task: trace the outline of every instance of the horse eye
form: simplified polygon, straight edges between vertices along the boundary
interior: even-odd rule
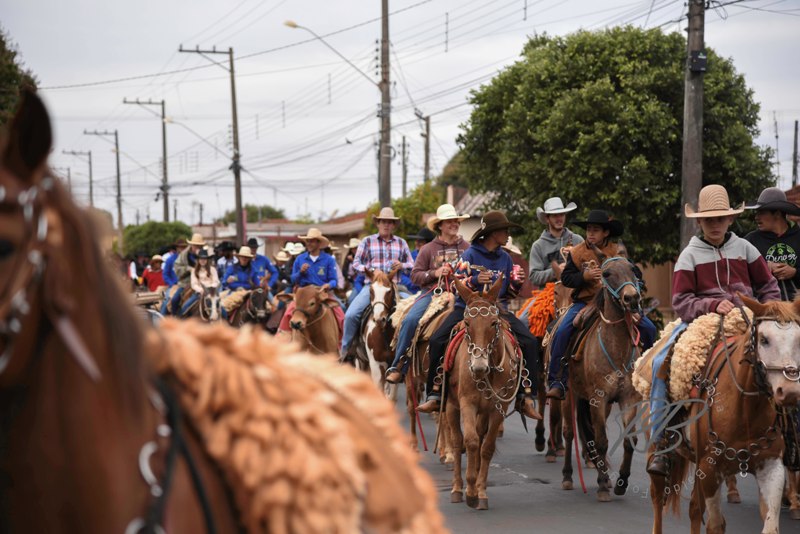
[[[10,256],[14,250],[14,246],[10,240],[0,239],[0,260],[4,260]]]
[[[764,346],[768,346],[769,344],[769,339],[765,336],[762,335],[759,340],[760,344]]]
[[[603,271],[602,276],[605,278],[609,278],[611,275],[610,271]]]

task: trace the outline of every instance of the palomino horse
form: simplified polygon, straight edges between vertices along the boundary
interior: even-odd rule
[[[785,406],[791,406],[800,400],[800,355],[796,349],[800,341],[800,302],[771,302],[763,304],[740,295],[743,302],[754,314],[749,333],[735,338],[731,347],[722,347],[706,365],[703,379],[699,383],[698,400],[683,408],[686,423],[672,427],[684,430],[684,435],[675,449],[669,452],[672,465],[669,477],[651,476],[651,495],[654,512],[653,533],[661,534],[663,509],[670,506],[675,512],[679,511],[681,488],[686,484],[689,462],[693,463],[695,470],[690,504],[691,534],[699,534],[706,510],[706,532],[721,533],[726,529],[720,503],[721,478],[736,474],[754,474],[759,487],[760,511],[764,524],[762,533],[777,533],[784,482],[784,468],[781,460],[784,448],[784,442],[779,423],[779,412]]]
[[[456,349],[451,369],[447,374],[446,385],[451,391],[446,400],[446,411],[452,446],[455,452],[453,485],[451,491],[451,502],[461,502],[464,490],[461,468],[461,451],[465,445],[467,454],[466,487],[466,502],[468,506],[482,510],[488,509],[487,479],[490,463],[495,451],[497,435],[509,405],[515,398],[522,379],[523,361],[510,332],[500,316],[497,301],[503,280],[502,275],[487,292],[473,292],[457,279],[454,286],[465,303],[463,340]]]
[[[356,346],[356,367],[364,371],[369,371],[374,384],[387,395],[390,400],[395,401],[397,397],[397,385],[387,383],[385,377],[386,370],[393,359],[394,355],[390,348],[390,343],[394,334],[395,326],[391,324],[390,318],[397,302],[397,290],[393,281],[398,269],[393,269],[388,273],[378,270],[368,269],[364,272],[369,280],[370,304],[365,312],[361,330]]]
[[[73,203],[65,188],[48,174],[45,159],[51,147],[50,124],[43,106],[35,95],[26,93],[0,160],[0,414],[0,532],[164,532],[163,524],[173,533],[232,532],[295,532],[301,534],[329,532],[445,532],[432,481],[416,463],[389,404],[365,377],[328,360],[295,353],[264,333],[190,321],[164,320],[162,331],[146,330],[102,256],[88,216]],[[192,423],[198,417],[210,426],[229,422],[228,433],[209,436],[206,426]],[[247,418],[228,410],[240,403],[255,407]],[[249,476],[236,482],[228,476],[235,463]],[[171,387],[155,384],[154,366]],[[173,389],[192,422],[180,416]],[[179,373],[172,364],[178,358],[188,365]],[[227,396],[220,397],[219,382],[227,383]],[[195,391],[182,385],[197,377]]]
[[[287,303],[294,301],[296,306],[290,318],[291,339],[299,343],[301,348],[317,354],[329,353],[334,354],[338,353],[339,343],[339,326],[331,304],[328,302],[329,294],[326,288],[310,285],[297,289],[296,293],[280,293],[277,298]]]
[[[241,304],[229,314],[228,320],[232,327],[241,327],[246,324],[258,324],[265,328],[266,323],[272,310],[272,304],[269,299],[269,292],[261,286],[249,292]]]
[[[187,311],[184,317],[198,317],[204,321],[209,322],[213,322],[220,319],[220,297],[217,287],[204,287],[203,293],[193,305]]]
[[[587,442],[589,457],[593,459],[597,468],[598,501],[606,502],[611,500],[609,491],[611,487],[606,422],[613,402],[618,402],[625,428],[635,419],[635,404],[642,399],[632,385],[631,376],[634,360],[640,355],[635,334],[634,315],[640,312],[640,296],[637,279],[630,263],[623,257],[611,257],[602,262],[603,290],[598,293],[594,303],[601,318],[588,331],[576,358],[570,364],[568,395],[563,403],[563,429],[567,452],[564,459],[562,489],[572,489],[572,456],[569,449],[573,446],[575,415],[580,400],[587,406],[591,420],[590,432],[594,437]],[[623,496],[627,488],[636,437],[625,437],[624,452],[614,493]]]

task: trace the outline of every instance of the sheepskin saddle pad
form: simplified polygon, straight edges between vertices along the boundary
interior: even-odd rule
[[[445,292],[433,296],[429,305],[418,324],[414,338],[415,342],[427,340],[433,332],[427,331],[427,328],[440,313],[454,303],[455,298],[453,294],[449,292]],[[399,326],[405,318],[416,299],[416,295],[402,300],[398,303],[397,308],[391,319],[392,323],[396,326],[394,335],[390,345],[391,350],[395,350],[400,330]]]
[[[715,313],[708,313],[693,320],[679,336],[672,336],[673,332],[682,324],[679,318],[666,326],[657,342],[636,361],[633,376],[633,385],[644,399],[649,399],[653,372],[653,361],[659,353],[670,350],[670,345],[674,344],[669,372],[669,395],[672,402],[689,398],[695,376],[701,374],[708,360],[709,354],[715,349],[712,345],[725,341],[718,336],[721,315]],[[752,320],[752,312],[745,308],[746,318],[742,316],[742,308],[736,308],[724,317],[723,334],[726,339],[746,333]]]

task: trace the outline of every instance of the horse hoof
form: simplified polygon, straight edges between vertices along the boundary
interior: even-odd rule
[[[557,449],[556,452],[556,456],[560,457],[564,457],[565,455],[565,451],[562,447],[562,449]]]
[[[479,498],[476,496],[471,496],[467,495],[466,498],[466,505],[472,508],[477,508],[479,504]]]
[[[557,456],[548,454],[545,458],[547,463],[556,463],[556,457]]]
[[[504,434],[504,432],[503,430],[499,430],[497,436],[497,438],[502,438]]]
[[[793,509],[795,510],[790,510],[790,515],[791,519],[796,520],[800,520],[800,509]]]
[[[589,469],[596,469],[596,466],[594,462],[590,460],[586,460],[586,468]]]
[[[737,490],[732,492],[727,493],[727,502],[733,504],[740,504],[741,502],[741,498]]]
[[[488,510],[489,506],[488,505],[488,498],[480,498],[478,502],[478,504],[476,508],[478,510]]]
[[[453,471],[454,469],[454,465],[451,461],[450,463],[445,462],[445,469],[448,471]]]
[[[453,503],[459,503],[463,502],[463,493],[461,492],[452,492],[451,494],[451,498],[450,502]]]
[[[614,489],[614,494],[620,496],[626,495],[625,494],[627,489],[627,485],[623,485],[615,484]]]
[[[537,452],[541,452],[545,450],[545,441],[546,440],[537,438],[535,441],[535,449]]]
[[[599,491],[597,495],[597,498],[598,502],[609,502],[611,501],[611,497],[608,491]]]
[[[566,480],[562,482],[562,490],[572,490],[574,489],[573,482],[569,480]]]

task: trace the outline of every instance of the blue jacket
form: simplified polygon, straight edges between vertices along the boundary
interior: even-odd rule
[[[297,256],[293,266],[291,277],[291,282],[296,285],[303,287],[308,285],[321,286],[327,283],[331,288],[337,287],[337,275],[335,259],[330,255],[324,252],[320,251],[316,261],[312,260],[308,252],[304,252]],[[309,268],[304,274],[299,271],[304,264],[309,264]]]
[[[232,264],[227,267],[222,283],[224,288],[232,290],[241,288],[248,289],[253,289],[258,287],[260,283],[260,279],[257,270],[253,267],[251,262],[247,268],[243,268],[241,264]],[[233,276],[237,279],[230,283],[228,281],[229,276]]]
[[[513,261],[509,254],[501,247],[499,247],[493,251],[489,251],[479,242],[471,245],[462,255],[462,260],[469,263],[471,265],[482,266],[492,271],[492,284],[500,274],[504,275],[502,286],[498,298],[498,302],[504,310],[506,307],[506,301],[510,293],[515,293],[515,288],[509,290],[510,278],[513,267]],[[471,269],[471,275],[466,282],[469,287],[474,291],[483,289],[477,281],[479,271],[475,269]],[[456,307],[465,307],[465,302],[459,297],[456,301]]]
[[[269,284],[272,289],[274,289],[278,282],[279,274],[277,270],[266,256],[258,254],[251,262],[254,268],[257,272],[260,281],[264,278],[267,271],[271,274]]]
[[[169,256],[164,264],[163,271],[163,277],[165,282],[168,286],[172,286],[177,284],[178,280],[177,276],[174,270],[174,264],[178,257],[178,253],[174,253]]]

